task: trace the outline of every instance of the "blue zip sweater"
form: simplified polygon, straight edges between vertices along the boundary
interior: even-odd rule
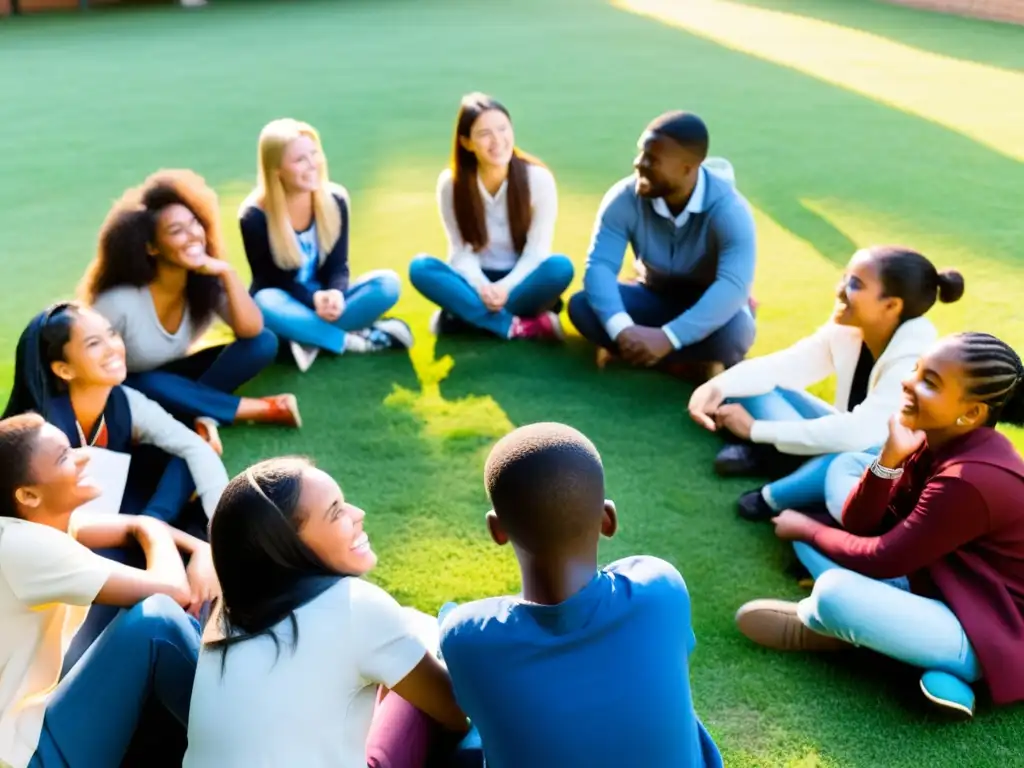
[[[754,278],[756,243],[755,226],[749,204],[735,188],[731,180],[705,168],[700,171],[702,179],[688,205],[684,223],[680,226],[654,209],[654,201],[636,196],[634,175],[617,182],[606,194],[600,207],[588,255],[583,287],[589,302],[613,338],[632,322],[626,313],[617,281],[627,245],[631,246],[646,273],[648,286],[657,289],[658,283],[680,285],[703,293],[698,302],[663,327],[677,349],[697,343],[724,325],[748,303]]]

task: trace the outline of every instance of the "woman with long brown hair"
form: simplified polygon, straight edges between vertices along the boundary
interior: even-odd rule
[[[557,191],[553,175],[540,161],[517,148],[508,109],[486,94],[470,93],[462,99],[455,132],[452,166],[441,173],[437,187],[438,202],[449,245],[448,263],[427,254],[416,257],[410,265],[410,280],[417,290],[441,307],[435,322],[436,330],[445,331],[464,325],[475,326],[502,338],[561,338],[562,332],[556,311],[561,296],[573,278],[573,265],[567,257],[550,253],[557,214]]]
[[[151,175],[142,185],[128,190],[111,210],[100,232],[98,254],[81,282],[82,299],[104,315],[124,339],[129,375],[125,383],[156,401],[182,420],[194,420],[200,431],[214,431],[216,423],[229,424],[239,420],[300,426],[301,422],[294,394],[258,398],[238,397],[232,393],[275,360],[278,345],[276,336],[264,328],[262,315],[231,264],[223,257],[217,196],[199,176],[189,170],[164,170]],[[232,343],[191,351],[217,317],[224,320],[236,337]]]

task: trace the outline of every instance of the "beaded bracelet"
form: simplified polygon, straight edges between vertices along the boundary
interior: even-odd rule
[[[879,478],[887,480],[895,480],[901,477],[904,471],[902,467],[895,469],[888,468],[881,465],[877,456],[870,466],[870,471]]]

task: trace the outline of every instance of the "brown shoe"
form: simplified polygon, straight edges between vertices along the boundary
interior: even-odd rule
[[[753,642],[762,646],[782,651],[836,651],[850,649],[851,645],[842,640],[818,633],[805,626],[797,616],[797,603],[770,599],[761,599],[748,602],[739,609],[736,615],[736,624],[740,632]]]
[[[267,423],[296,428],[301,428],[302,421],[298,406],[297,399],[294,394],[284,394],[260,398],[268,405],[267,415],[263,421]]]

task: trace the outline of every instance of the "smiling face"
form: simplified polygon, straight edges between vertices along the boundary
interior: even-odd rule
[[[860,328],[874,327],[887,322],[898,323],[903,303],[898,299],[886,297],[880,277],[872,256],[869,251],[861,251],[853,256],[837,288],[837,294],[832,319],[836,324]]]
[[[121,336],[102,315],[88,308],[82,308],[76,311],[68,342],[64,345],[62,361],[55,361],[51,365],[54,374],[67,383],[70,389],[79,386],[116,386],[124,382],[127,374],[125,346]]]
[[[26,517],[66,531],[69,519],[74,510],[99,496],[101,490],[87,477],[88,454],[72,449],[67,437],[60,429],[48,423],[40,428],[29,468],[32,483],[15,489],[15,497]]]
[[[908,428],[928,432],[964,432],[986,424],[988,416],[988,406],[970,397],[965,388],[965,373],[954,343],[941,342],[921,357],[912,374],[902,382],[903,394],[899,414],[900,422]]]
[[[500,109],[489,109],[478,116],[471,126],[468,137],[460,137],[460,141],[465,149],[475,155],[480,166],[504,167],[508,165],[513,155],[514,143],[514,134],[511,121]]]
[[[195,269],[202,264],[207,256],[206,232],[202,223],[190,209],[184,205],[176,203],[167,206],[158,213],[154,241],[148,245],[150,254],[167,263],[190,270]]]
[[[377,558],[363,529],[363,523],[366,513],[361,509],[346,502],[339,486],[330,476],[318,469],[310,467],[303,471],[301,488],[298,505],[303,521],[298,532],[299,537],[320,559],[325,565],[336,572],[351,575],[364,575],[376,565]]]
[[[635,189],[638,196],[649,198],[660,198],[669,197],[683,186],[700,162],[698,158],[675,141],[669,138],[648,131],[643,134],[638,143],[639,154],[634,160],[634,169],[636,173]]]
[[[288,143],[282,155],[280,166],[277,171],[286,193],[314,192],[321,186],[322,154],[316,142],[310,136],[302,135]]]

